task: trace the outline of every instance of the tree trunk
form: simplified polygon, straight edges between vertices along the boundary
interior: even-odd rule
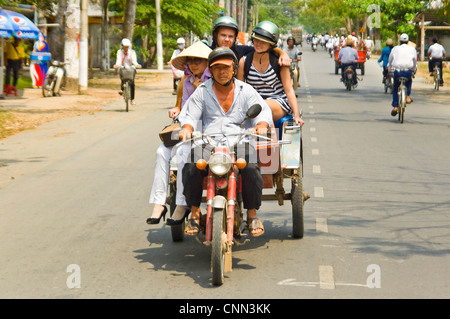
[[[127,38],[131,41],[133,40],[133,36],[135,20],[136,6],[136,0],[127,0],[123,26],[123,38]]]
[[[52,54],[52,59],[62,61],[64,60],[64,48],[65,36],[64,38],[65,30],[64,16],[67,6],[67,0],[59,0],[55,23],[60,25],[57,27],[51,28],[51,30],[48,34],[48,41],[50,50]]]

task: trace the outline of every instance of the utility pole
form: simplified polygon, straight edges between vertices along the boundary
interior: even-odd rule
[[[79,71],[79,75],[78,90],[80,94],[86,92],[88,85],[88,0],[81,0],[81,23],[80,38]]]
[[[163,52],[162,45],[161,24],[161,17],[160,0],[155,0],[156,12],[156,21],[157,41],[157,56],[158,70],[163,70]]]
[[[79,60],[78,39],[80,28],[80,0],[70,0],[67,7],[66,14],[66,35],[64,53],[64,61],[67,63],[65,67],[66,69],[66,73],[67,79],[66,84],[66,88],[75,90],[78,86],[79,70]]]

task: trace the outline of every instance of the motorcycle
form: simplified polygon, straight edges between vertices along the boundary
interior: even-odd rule
[[[185,143],[194,143],[198,141],[203,141],[213,148],[208,163],[202,158],[195,163],[198,169],[203,170],[209,167],[208,173],[205,178],[207,211],[205,220],[200,221],[202,228],[196,238],[198,243],[211,247],[211,262],[212,282],[215,286],[224,284],[224,273],[232,270],[232,245],[240,246],[246,243],[248,239],[242,240],[243,212],[242,181],[239,169],[245,168],[247,164],[246,160],[240,157],[233,151],[235,146],[246,137],[254,137],[274,145],[283,141],[274,142],[270,137],[255,134],[242,128],[244,122],[248,119],[255,118],[261,111],[261,106],[257,104],[250,107],[247,112],[239,133],[229,134],[218,133],[210,134],[194,132],[192,138],[176,145],[178,147]],[[181,225],[172,226],[172,237],[178,241],[183,238],[173,234],[183,231]],[[234,143],[229,143],[232,136]],[[202,234],[204,240],[199,238]]]
[[[54,60],[56,61],[52,61],[51,65],[48,69],[44,82],[42,86],[42,93],[44,97],[60,96],[60,90],[65,86],[65,81],[66,71],[64,67],[67,63],[58,61]]]
[[[315,52],[317,49],[317,45],[318,44],[314,43],[313,42],[312,47],[313,52]]]
[[[299,75],[298,62],[296,62],[292,59],[291,58],[290,70],[290,74],[292,82],[293,89],[295,90],[298,88],[299,84]],[[299,55],[303,54],[300,51]],[[299,59],[300,60],[301,60],[300,56]]]
[[[355,85],[353,82],[355,81],[353,79],[355,72],[351,66],[347,66],[344,71],[344,75],[343,80],[345,86],[348,91],[351,91],[352,87],[354,89],[357,87],[358,79],[356,76],[356,81]]]

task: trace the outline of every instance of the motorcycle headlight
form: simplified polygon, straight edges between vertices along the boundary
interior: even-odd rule
[[[211,156],[208,164],[213,173],[219,176],[225,175],[230,169],[232,164],[232,161],[229,155],[222,153],[216,153]]]

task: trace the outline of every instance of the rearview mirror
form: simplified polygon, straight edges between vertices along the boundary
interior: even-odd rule
[[[254,104],[248,109],[246,114],[246,118],[254,118],[259,115],[262,109],[261,105],[259,104]]]

